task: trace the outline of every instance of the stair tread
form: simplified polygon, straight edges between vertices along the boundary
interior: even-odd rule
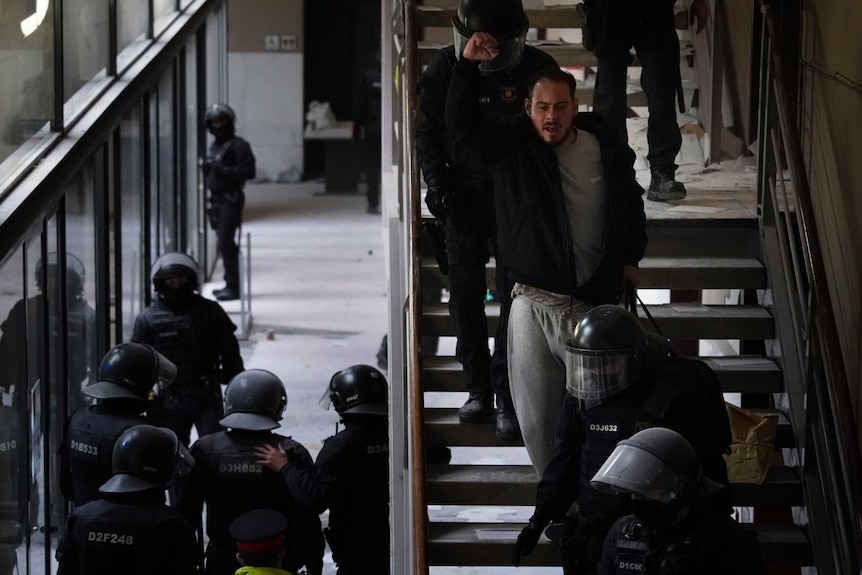
[[[537,481],[533,467],[529,465],[461,465],[428,465],[427,470],[428,500],[429,504],[452,505],[498,505],[529,506],[534,505]],[[789,505],[803,505],[801,484],[797,474],[792,468],[781,465],[770,466],[766,479],[762,485],[748,484],[732,484],[733,505],[743,507],[768,502],[780,502]]]
[[[540,29],[553,28],[561,28],[572,29],[581,28],[583,24],[583,19],[578,11],[572,6],[555,6],[537,10],[525,9],[531,27]],[[417,16],[420,27],[441,27],[450,28],[452,24],[452,19],[456,14],[457,7],[417,6]]]
[[[725,393],[779,393],[783,388],[782,374],[778,365],[772,360],[763,356],[746,355],[742,356],[702,357],[693,358],[703,361],[715,372]],[[465,392],[465,378],[461,364],[452,356],[435,356],[427,355],[422,357],[422,385],[424,391],[445,392]]]
[[[512,546],[525,523],[472,523],[430,522],[428,526],[429,558],[430,565],[509,565]],[[798,565],[811,565],[810,543],[802,528],[793,524],[755,523],[743,526],[758,532],[758,541],[762,556],[767,565],[791,562]],[[522,559],[524,565],[559,565],[558,551],[543,537],[533,552]]]
[[[480,447],[503,446],[516,446],[523,445],[522,441],[510,444],[499,441],[495,436],[495,425],[483,424],[460,423],[458,416],[458,408],[446,408],[426,407],[423,412],[425,421],[425,436],[427,445],[468,446]],[[778,428],[776,434],[776,447],[788,447],[793,445],[793,436],[790,423],[784,415],[779,410],[764,408],[754,408],[749,410],[761,416],[774,415],[778,417]]]

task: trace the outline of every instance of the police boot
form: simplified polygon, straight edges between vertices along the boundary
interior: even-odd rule
[[[663,202],[679,200],[686,198],[686,189],[682,183],[675,181],[673,170],[663,169],[660,168],[651,170],[651,180],[647,195],[647,200]]]
[[[498,396],[497,399],[496,425],[496,437],[501,441],[505,443],[515,443],[521,439],[521,432],[511,399],[505,399]]]
[[[492,405],[493,399],[493,394],[489,392],[485,393],[477,393],[471,392],[467,401],[459,410],[459,421],[466,423],[489,423],[494,414],[494,410]]]

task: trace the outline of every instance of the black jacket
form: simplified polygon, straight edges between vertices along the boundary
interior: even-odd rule
[[[462,186],[464,177],[482,180],[487,178],[487,170],[476,151],[458,142],[447,130],[444,117],[448,87],[457,61],[453,45],[438,51],[422,74],[418,86],[418,114],[415,140],[418,161],[428,187],[439,186],[458,189]],[[530,78],[541,70],[559,65],[548,53],[526,45],[521,61],[510,70],[482,76],[479,87],[481,103],[476,102],[482,113],[489,118],[517,116],[521,112],[527,93],[526,87]]]
[[[692,503],[689,515],[678,525],[672,527],[662,536],[654,539],[634,515],[620,517],[610,530],[604,542],[601,561],[597,567],[596,575],[661,575],[665,574],[684,575],[764,575],[766,572],[758,545],[756,532],[746,529],[730,517],[724,504],[726,497],[722,489],[711,488]]]
[[[256,160],[249,143],[244,139],[236,135],[216,137],[209,147],[207,160],[212,166],[206,177],[206,185],[215,195],[243,190],[246,181],[254,178],[256,174]]]
[[[307,449],[293,439],[266,431],[258,432],[232,430],[213,433],[200,438],[192,445],[190,452],[196,461],[194,467],[180,482],[176,508],[193,524],[199,524],[204,502],[207,506],[206,532],[212,545],[233,550],[235,544],[229,533],[230,524],[243,513],[260,508],[274,509],[284,514],[289,522],[285,538],[287,552],[283,560],[283,568],[296,572],[301,566],[321,563],[325,544],[318,515],[299,503],[284,485],[279,475],[257,462],[254,450],[260,444],[280,445],[297,465],[311,467],[313,461]]]
[[[596,114],[579,112],[575,120],[576,129],[589,131],[599,139],[607,187],[609,223],[606,229],[603,257],[597,269],[584,285],[577,286],[570,226],[578,223],[569,221],[562,190],[561,177],[556,154],[539,136],[527,114],[491,121],[479,113],[480,73],[476,64],[462,58],[457,63],[449,87],[445,117],[447,129],[465,146],[472,146],[481,151],[484,163],[493,168],[499,250],[508,255],[511,280],[556,293],[570,295],[589,304],[617,303],[622,290],[623,265],[636,265],[643,257],[647,242],[642,194],[643,190],[636,181],[633,167],[635,156],[630,148],[614,136]]]
[[[224,383],[245,369],[235,334],[236,327],[220,305],[195,293],[186,304],[173,305],[160,298],[141,312],[136,319],[131,341],[151,345],[177,366],[177,378],[165,391],[170,394],[199,391],[208,394],[220,377]]]
[[[197,573],[195,536],[192,528],[180,514],[164,504],[164,491],[150,490],[139,493],[111,494],[74,509],[69,517],[56,554],[59,564],[58,575],[179,575],[192,575]]]
[[[313,467],[289,463],[282,468],[281,473],[293,496],[316,513],[330,509],[328,538],[336,561],[341,567],[355,563],[387,564],[389,557],[389,444],[387,418],[379,416],[361,416],[349,422],[343,431],[326,440]]]

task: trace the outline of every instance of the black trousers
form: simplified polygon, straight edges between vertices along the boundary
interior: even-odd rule
[[[381,172],[382,172],[381,155],[381,134],[380,130],[370,129],[366,128],[365,137],[363,144],[364,170],[366,175],[367,185],[367,202],[369,208],[379,208],[380,198]]]
[[[630,48],[634,47],[642,66],[641,84],[648,101],[649,116],[647,136],[649,147],[648,160],[652,168],[675,169],[674,159],[681,147],[681,137],[677,122],[676,107],[676,96],[679,79],[680,50],[674,22],[673,2],[663,1],[640,3],[652,8],[633,8],[624,2],[617,7],[614,3],[607,2],[597,53],[598,65],[593,107],[623,139],[627,141],[626,119],[626,74]]]
[[[240,286],[239,275],[239,248],[236,237],[237,231],[241,224],[245,200],[245,195],[241,190],[228,195],[220,194],[213,194],[210,198],[209,216],[212,227],[216,234],[219,250],[222,256],[224,268],[224,278],[227,288],[238,291]]]
[[[468,224],[451,215],[447,220],[446,243],[449,256],[449,311],[457,340],[456,357],[463,367],[468,378],[467,388],[470,393],[494,393],[499,397],[511,402],[507,363],[507,323],[511,301],[511,286],[505,266],[497,262],[496,287],[501,299],[500,320],[495,335],[493,359],[488,347],[489,334],[485,309],[485,299],[487,291],[486,267],[490,254],[489,243],[496,252],[496,244],[493,233],[493,222],[488,222],[485,226],[477,225],[475,220]]]

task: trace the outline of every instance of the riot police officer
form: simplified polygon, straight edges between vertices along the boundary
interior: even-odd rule
[[[497,398],[496,433],[500,441],[517,442],[520,434],[509,391],[506,354],[507,320],[512,286],[506,276],[506,254],[497,249],[492,181],[477,152],[457,144],[445,128],[444,117],[447,90],[455,64],[468,40],[475,31],[489,32],[501,42],[501,56],[483,67],[482,111],[490,117],[514,116],[521,113],[527,93],[526,83],[538,70],[558,66],[553,57],[523,43],[529,24],[520,0],[462,0],[453,23],[456,43],[438,51],[420,78],[418,89],[419,107],[416,134],[416,145],[419,162],[428,189],[425,200],[430,212],[445,225],[445,245],[448,253],[449,307],[457,339],[456,355],[467,379],[468,400],[459,411],[459,421],[474,423],[494,421],[494,394]],[[488,330],[484,307],[487,289],[485,266],[489,259],[489,244],[493,244],[497,266],[496,289],[501,300],[500,322],[494,341],[493,361],[488,349]]]
[[[599,558],[604,537],[616,518],[631,512],[631,500],[626,496],[610,495],[591,487],[589,482],[618,442],[645,428],[663,426],[681,433],[694,447],[706,475],[719,483],[729,484],[723,454],[729,452],[731,434],[720,385],[713,371],[701,361],[672,356],[668,341],[654,334],[647,334],[634,314],[616,305],[603,305],[590,309],[575,326],[572,339],[567,343],[567,394],[559,418],[554,439],[556,454],[546,468],[538,485],[535,512],[516,542],[512,558],[514,565],[534,548],[542,531],[549,522],[560,520],[547,535],[559,545],[564,572],[592,573]],[[731,507],[727,493],[724,506]]]
[[[245,200],[244,189],[245,183],[256,176],[256,161],[248,142],[235,134],[236,114],[228,104],[215,103],[205,112],[205,123],[208,130],[214,137],[206,158],[201,165],[210,194],[208,199],[210,206],[208,212],[211,225],[217,236],[218,247],[223,259],[225,288],[213,291],[217,300],[238,300],[240,291],[239,270],[239,248],[235,236],[241,224]]]
[[[24,421],[12,406],[0,404],[0,504],[3,510],[0,514],[0,575],[11,575],[16,572],[17,560],[17,547],[24,541],[24,534],[27,529],[28,498],[27,494],[28,482],[28,469],[29,455],[26,447]]]
[[[200,522],[203,504],[207,505],[206,530],[210,542],[206,550],[206,575],[232,575],[240,566],[236,558],[236,547],[229,531],[231,523],[242,514],[253,509],[268,508],[279,511],[289,519],[285,537],[287,546],[282,568],[295,573],[304,564],[309,573],[319,575],[322,570],[322,558],[325,545],[318,514],[297,502],[278,475],[256,461],[254,448],[263,443],[280,447],[301,465],[311,467],[313,463],[311,456],[303,446],[290,438],[271,432],[278,427],[287,403],[284,385],[278,377],[265,370],[254,369],[239,373],[230,382],[225,393],[225,416],[220,423],[228,429],[199,438],[190,449],[197,465],[180,486],[177,508],[193,525]]]
[[[99,487],[112,477],[112,453],[115,440],[127,429],[147,422],[143,415],[151,391],[155,386],[161,391],[176,378],[176,366],[147,344],[125,343],[115,347],[106,354],[100,366],[97,382],[84,388],[83,394],[98,400],[98,404],[82,408],[72,416],[61,449],[61,490],[67,499],[81,505],[100,498]]]
[[[188,446],[192,424],[196,426],[198,435],[202,436],[220,430],[218,422],[223,413],[220,384],[242,371],[244,367],[235,333],[236,327],[218,304],[201,296],[198,292],[201,274],[197,262],[190,256],[179,252],[162,255],[153,265],[151,273],[152,283],[157,296],[156,301],[141,312],[137,318],[133,330],[132,341],[151,345],[177,366],[176,382],[159,396],[157,404],[149,412],[152,421],[172,429],[184,444]]]
[[[386,380],[381,372],[367,365],[354,365],[334,374],[328,386],[328,398],[344,423],[345,429],[326,440],[313,467],[305,465],[284,451],[265,444],[258,449],[259,461],[281,474],[295,497],[317,513],[330,509],[329,525],[325,532],[340,575],[389,574],[389,488],[388,389]]]
[[[69,517],[56,553],[59,564],[58,575],[70,575],[98,573],[125,573],[131,575],[148,575],[154,573],[185,575],[196,573],[193,530],[185,519],[176,511],[165,505],[165,491],[175,477],[187,472],[195,462],[171,430],[147,425],[138,425],[128,429],[117,439],[112,452],[113,476],[99,488],[103,498],[75,508]]]
[[[594,489],[613,494],[630,494],[632,514],[618,519],[607,534],[597,572],[601,575],[619,574],[730,575],[760,575],[766,573],[757,543],[757,533],[740,526],[730,515],[722,493],[727,488],[702,474],[698,457],[691,445],[680,434],[665,428],[657,427],[644,430],[619,443],[589,483]]]

